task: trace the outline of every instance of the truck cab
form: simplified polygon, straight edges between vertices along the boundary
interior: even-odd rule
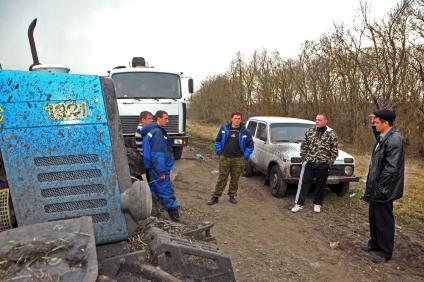
[[[169,115],[169,123],[165,128],[170,138],[174,151],[174,156],[177,160],[181,158],[183,147],[188,144],[188,137],[186,133],[186,117],[187,113],[185,100],[182,94],[187,91],[193,94],[193,79],[183,77],[182,73],[163,70],[149,67],[141,57],[137,57],[133,59],[131,67],[116,67],[108,73],[114,83],[118,106],[119,113],[122,125],[123,133],[127,145],[135,146],[134,137],[137,126],[139,122],[139,114],[143,111],[150,111],[153,115],[158,110],[165,110]],[[184,88],[182,81],[188,82]]]

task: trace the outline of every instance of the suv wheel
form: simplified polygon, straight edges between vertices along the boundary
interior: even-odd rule
[[[242,174],[245,177],[251,177],[253,174],[253,168],[249,161],[246,161],[245,164]]]
[[[276,165],[274,165],[271,170],[270,172],[269,179],[269,184],[271,191],[272,195],[276,197],[282,197],[286,194],[287,188],[287,184],[288,183],[284,182],[280,168]]]
[[[346,183],[339,183],[341,184],[331,186],[331,188],[330,188],[332,192],[336,193],[337,196],[341,197],[347,194],[349,190],[349,182],[344,182]]]

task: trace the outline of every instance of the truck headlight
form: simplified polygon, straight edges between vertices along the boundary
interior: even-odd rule
[[[353,166],[345,166],[344,171],[347,176],[349,176],[353,175],[354,170]]]
[[[290,168],[290,175],[294,177],[296,177],[300,176],[301,168],[301,166],[297,165],[292,165]]]
[[[183,140],[181,139],[174,139],[174,144],[181,145],[183,144]]]

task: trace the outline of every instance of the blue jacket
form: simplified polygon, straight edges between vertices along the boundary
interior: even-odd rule
[[[143,158],[145,169],[154,169],[156,173],[160,176],[160,175],[169,174],[173,167],[174,163],[174,156],[172,147],[169,141],[168,136],[165,129],[161,128],[156,123],[152,123],[143,127],[141,132],[143,139],[143,143],[142,141],[144,160]]]
[[[240,123],[240,129],[238,138],[240,149],[242,153],[245,160],[248,160],[253,151],[254,147],[254,143],[251,135],[249,130],[246,128],[244,123]],[[219,131],[216,137],[214,144],[216,154],[220,156],[222,153],[229,136],[231,126],[231,122],[222,126]]]

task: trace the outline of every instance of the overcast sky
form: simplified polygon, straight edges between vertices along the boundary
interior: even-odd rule
[[[239,51],[247,57],[255,50],[279,51],[283,58],[294,57],[299,54],[304,41],[317,39],[321,35],[331,30],[334,23],[343,23],[350,26],[358,14],[359,0],[198,0],[31,0],[0,0],[0,62],[4,69],[16,69],[27,70],[32,61],[27,35],[28,24],[35,18],[39,19],[34,33],[40,63],[61,64],[68,65],[73,73],[105,74],[107,70],[118,65],[127,65],[133,56],[144,56],[150,65],[175,71],[181,71],[194,78],[196,84],[208,76],[226,71],[231,61]],[[394,0],[370,0],[373,18],[380,18],[399,2]]]

